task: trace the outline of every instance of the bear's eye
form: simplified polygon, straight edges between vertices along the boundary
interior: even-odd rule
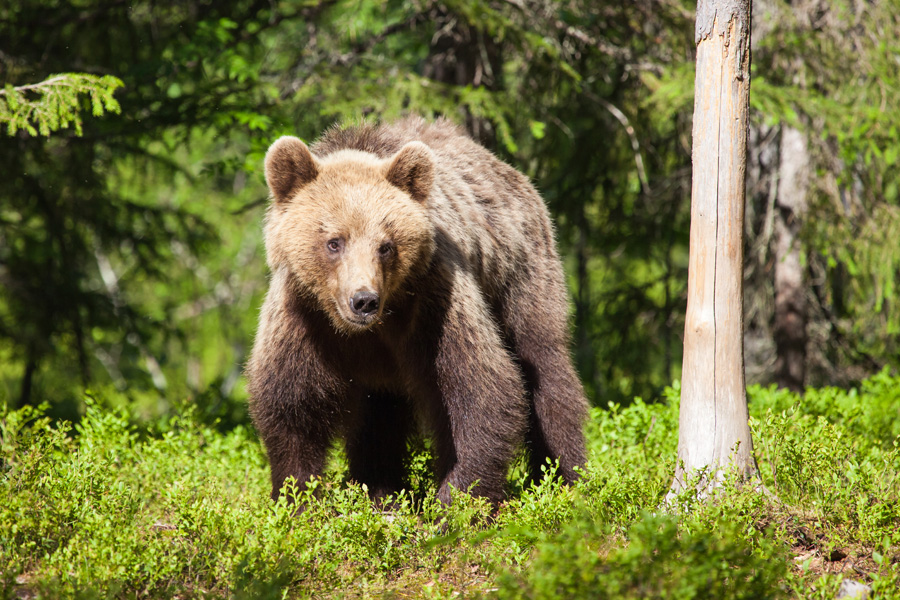
[[[336,253],[340,251],[342,247],[342,242],[339,238],[335,238],[328,241],[326,245],[327,249],[332,253]]]
[[[394,251],[394,247],[393,243],[389,242],[383,242],[378,249],[378,253],[381,258],[387,258],[391,256]]]

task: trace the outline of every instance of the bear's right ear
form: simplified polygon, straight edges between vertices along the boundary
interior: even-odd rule
[[[276,202],[287,202],[304,186],[314,180],[318,175],[319,170],[315,159],[304,142],[295,137],[285,136],[278,139],[268,150],[265,160],[265,175],[268,186]]]

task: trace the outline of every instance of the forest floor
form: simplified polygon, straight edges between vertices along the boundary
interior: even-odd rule
[[[288,502],[269,500],[267,463],[256,434],[244,425],[225,430],[198,421],[190,410],[155,423],[135,425],[124,411],[110,408],[108,399],[88,399],[86,413],[76,425],[52,421],[33,408],[0,414],[0,590],[3,598],[206,598],[383,597],[406,598],[834,598],[854,585],[876,598],[900,598],[900,418],[900,380],[883,372],[854,389],[809,389],[802,397],[782,390],[750,388],[751,424],[763,487],[728,481],[707,503],[686,494],[670,505],[663,504],[675,468],[679,390],[670,388],[658,402],[594,409],[587,430],[590,458],[580,482],[566,487],[548,473],[541,482],[527,482],[523,459],[509,471],[509,498],[497,509],[461,493],[448,509],[435,501],[427,444],[417,449],[409,466],[411,488],[392,501],[389,511],[373,504],[361,487],[348,482],[342,451],[333,451],[328,471],[315,490],[289,490],[307,509],[297,516]]]

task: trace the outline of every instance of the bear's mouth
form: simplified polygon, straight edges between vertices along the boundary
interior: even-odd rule
[[[335,302],[336,308],[337,318],[332,318],[337,329],[350,333],[360,333],[370,329],[375,325],[381,321],[380,314],[381,310],[368,316],[353,314],[348,311],[344,311],[337,302]]]
[[[338,328],[349,334],[358,333],[363,333],[372,329],[379,321],[377,317],[373,315],[372,317],[366,318],[352,317],[354,318],[342,317],[342,323]]]
[[[366,317],[352,316],[354,317],[345,317],[345,320],[351,324],[365,328],[369,327],[378,321],[378,315],[373,314],[372,316]]]

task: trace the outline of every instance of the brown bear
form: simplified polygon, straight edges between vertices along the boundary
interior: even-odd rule
[[[252,418],[267,448],[274,499],[289,475],[302,483],[322,473],[327,450],[335,438],[344,438],[351,479],[366,484],[371,495],[377,499],[403,488],[408,438],[420,429],[433,438],[439,500],[449,503],[451,487],[486,497],[496,503],[502,498],[508,465],[525,441],[534,475],[547,458],[558,459],[562,478],[572,482],[586,457],[582,430],[588,406],[568,353],[567,306],[563,274],[547,209],[528,179],[464,135],[451,122],[410,118],[391,125],[365,125],[327,131],[310,149],[298,138],[282,137],[271,146],[265,160],[265,173],[272,199],[265,218],[265,243],[271,279],[247,371]]]

